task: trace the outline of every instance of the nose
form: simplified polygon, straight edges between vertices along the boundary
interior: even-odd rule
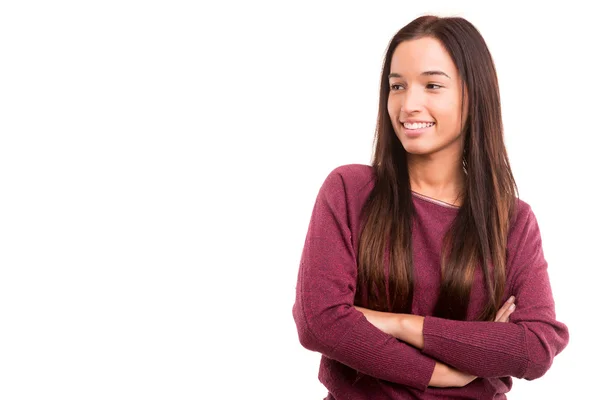
[[[421,110],[423,106],[423,93],[417,89],[413,87],[406,90],[401,103],[401,112],[407,114],[411,114],[417,112]]]

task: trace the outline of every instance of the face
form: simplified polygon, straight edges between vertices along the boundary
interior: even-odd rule
[[[389,80],[390,92],[388,99],[388,112],[395,132],[407,152],[411,155],[429,156],[446,152],[454,153],[458,156],[462,157],[463,140],[461,118],[466,119],[467,104],[465,99],[464,109],[461,111],[462,84],[457,69],[449,55],[437,39],[428,37],[403,42],[397,46],[392,56]]]

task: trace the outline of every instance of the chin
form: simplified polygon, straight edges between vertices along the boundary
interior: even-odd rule
[[[434,149],[429,148],[425,146],[420,146],[415,143],[410,143],[412,144],[406,145],[402,144],[403,147],[408,154],[415,155],[422,155],[420,156],[432,154],[434,151]]]
[[[407,154],[414,156],[428,156],[432,154],[433,154],[433,152],[427,151],[412,151],[406,150]]]

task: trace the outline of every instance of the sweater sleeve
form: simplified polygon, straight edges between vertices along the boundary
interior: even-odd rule
[[[424,340],[423,352],[468,373],[484,378],[510,376],[532,380],[543,376],[551,366],[554,357],[566,347],[570,336],[566,325],[556,320],[554,302],[546,262],[543,253],[540,231],[535,217],[530,207],[526,205],[522,226],[518,231],[520,237],[508,259],[512,264],[508,266],[515,274],[511,287],[513,293],[506,293],[505,299],[511,294],[515,296],[516,309],[511,315],[508,323],[472,321],[458,321],[429,317],[425,318],[423,330]]]
[[[354,308],[357,273],[356,255],[353,249],[347,209],[347,194],[342,176],[334,170],[326,179],[317,195],[301,257],[293,313],[301,345],[348,366],[366,375],[423,390],[427,388],[436,362],[418,350],[381,331],[367,321],[363,314]]]

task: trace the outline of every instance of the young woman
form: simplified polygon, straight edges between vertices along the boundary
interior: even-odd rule
[[[317,196],[301,258],[293,314],[302,346],[322,354],[319,379],[329,391],[327,399],[503,399],[512,386],[511,376],[530,380],[542,377],[568,342],[568,328],[555,318],[554,303],[538,225],[530,205],[519,199],[504,144],[499,91],[493,60],[479,31],[465,19],[423,16],[403,27],[391,40],[382,71],[379,110],[374,156],[371,165],[340,165],[327,176]]]

